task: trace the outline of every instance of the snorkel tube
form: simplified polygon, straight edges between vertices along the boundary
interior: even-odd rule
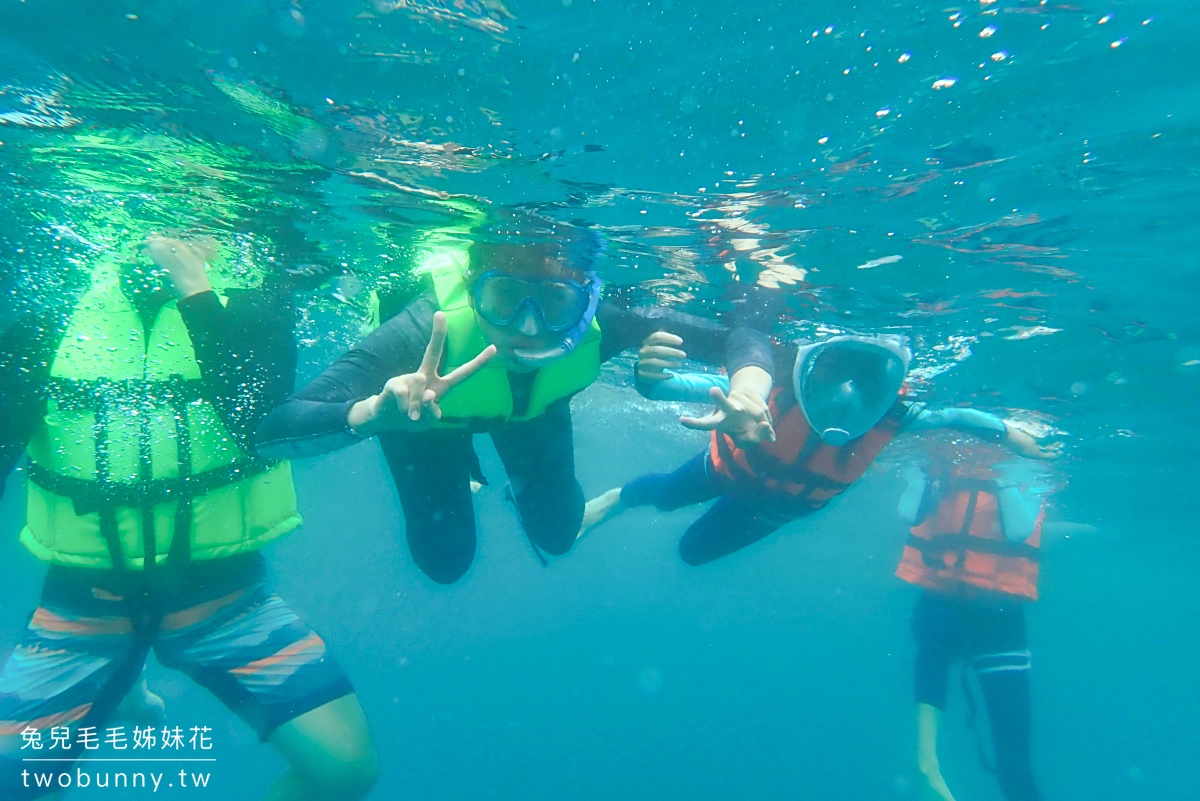
[[[903,386],[912,356],[905,337],[893,335],[868,336],[842,335],[814,344],[802,344],[798,351],[793,373],[793,387],[797,401],[807,421],[823,442],[835,446],[841,446],[865,434],[880,421],[895,402]]]

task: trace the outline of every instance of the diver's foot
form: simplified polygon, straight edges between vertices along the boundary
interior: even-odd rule
[[[922,801],[955,801],[954,797],[939,772],[931,776],[926,775],[918,770],[917,775],[917,797]]]
[[[614,488],[587,502],[584,513],[581,528],[577,536],[577,540],[583,537],[594,528],[625,511],[625,507],[621,502],[621,488]]]
[[[160,696],[149,690],[146,680],[141,680],[125,697],[115,712],[115,717],[134,725],[156,727],[162,724],[165,719],[165,702]]]

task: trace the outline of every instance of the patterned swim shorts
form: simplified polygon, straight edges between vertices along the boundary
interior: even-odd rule
[[[253,554],[190,564],[163,589],[148,593],[137,581],[110,572],[51,566],[39,603],[22,640],[0,670],[0,756],[29,728],[102,726],[138,680],[150,649],[164,666],[181,671],[214,694],[266,739],[276,727],[353,691],[346,674],[327,652],[325,642],[310,628],[265,583],[265,566],[261,556]]]

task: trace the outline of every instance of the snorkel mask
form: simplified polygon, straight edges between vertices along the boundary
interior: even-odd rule
[[[530,313],[536,316],[540,329],[561,334],[561,339],[552,346],[539,350],[516,348],[511,349],[512,356],[526,366],[534,368],[562,357],[572,352],[586,334],[595,316],[600,299],[602,283],[596,267],[604,252],[604,242],[595,232],[581,228],[572,228],[566,235],[560,254],[561,261],[585,275],[582,282],[563,276],[552,278],[533,278],[496,271],[485,272],[472,282],[471,293],[476,314],[491,325],[503,328],[515,324]]]
[[[865,434],[880,421],[896,401],[908,371],[911,355],[905,337],[890,335],[869,337],[847,335],[833,337],[819,343],[802,345],[798,352],[793,373],[793,389],[805,418],[824,443],[841,446]]]

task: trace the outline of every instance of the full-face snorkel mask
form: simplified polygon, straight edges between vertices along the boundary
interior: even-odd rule
[[[813,344],[802,345],[798,351],[793,374],[793,388],[800,407],[807,421],[824,443],[839,446],[864,435],[881,420],[895,402],[908,372],[911,355],[905,337],[886,335],[869,337],[844,335]]]

